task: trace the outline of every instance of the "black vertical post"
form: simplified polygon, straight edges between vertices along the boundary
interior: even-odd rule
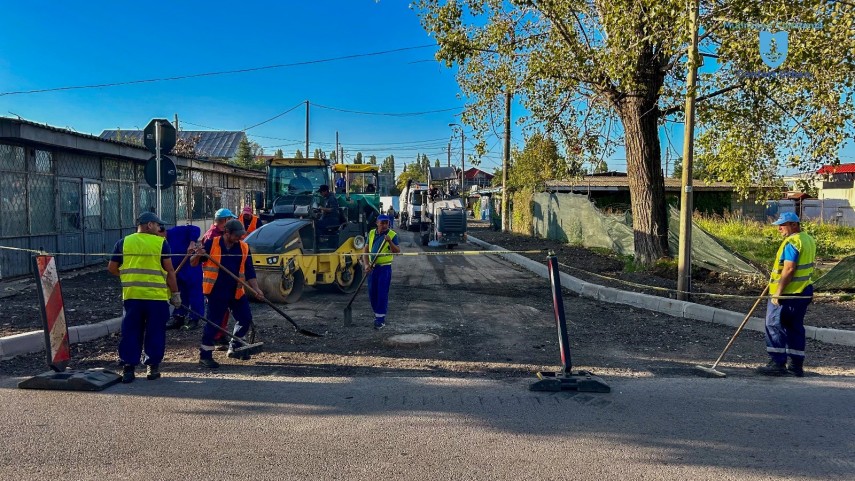
[[[569,345],[569,338],[564,309],[562,292],[557,258],[551,250],[547,257],[547,263],[552,293],[553,301],[554,314],[558,331],[560,353],[562,365],[562,372],[565,374],[571,374],[572,363]]]

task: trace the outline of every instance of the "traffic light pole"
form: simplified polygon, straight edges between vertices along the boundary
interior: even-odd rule
[[[157,122],[155,128],[156,154],[156,215],[161,218],[161,190],[162,186],[161,173],[161,126],[160,122]]]

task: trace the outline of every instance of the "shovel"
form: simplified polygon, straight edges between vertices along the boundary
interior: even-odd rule
[[[231,339],[241,344],[241,346],[233,349],[235,353],[257,354],[263,351],[263,342],[254,343],[248,342],[242,338],[234,335],[221,327],[220,325],[193,311],[187,306],[182,304],[182,307],[192,314],[196,316],[211,325]]]
[[[298,333],[311,337],[323,337],[323,334],[319,334],[300,327],[292,318],[270,301],[264,298],[262,300],[293,325]],[[244,280],[240,278],[209,256],[207,258],[219,268],[230,276],[243,286],[249,292],[255,295],[255,290]]]
[[[343,316],[344,318],[344,325],[351,325],[352,321],[352,305],[362,286],[365,281],[370,273],[366,273],[362,278],[354,294],[348,303],[344,310]],[[376,253],[370,263],[370,267],[373,269],[380,252],[386,244],[385,237]]]

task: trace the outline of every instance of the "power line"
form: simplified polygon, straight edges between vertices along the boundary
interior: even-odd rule
[[[97,84],[59,87],[21,91],[0,92],[0,96],[40,93],[60,91],[99,88],[166,81],[170,81],[213,76],[242,73],[323,63],[358,58],[382,55],[404,51],[435,47],[435,43],[417,46],[406,47],[382,51],[313,60],[240,69],[192,74],[176,76]]]
[[[326,106],[314,103],[311,103],[311,105],[319,108],[348,113],[364,115],[390,116],[397,117],[417,116],[421,115],[459,110],[462,109],[459,107],[442,109],[426,111],[416,112],[388,113],[390,112],[373,112],[350,110]]]
[[[244,132],[256,127],[262,125],[282,116],[294,110],[304,104],[304,102],[300,102],[291,108],[273,117],[243,129]]]

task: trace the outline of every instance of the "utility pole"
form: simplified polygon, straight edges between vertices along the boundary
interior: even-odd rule
[[[341,161],[338,156],[339,156],[339,133],[340,132],[336,131],[336,145],[335,149],[336,163],[341,163]]]
[[[304,157],[308,159],[310,158],[309,147],[309,101],[307,100],[305,101],[306,107],[306,114],[305,137],[305,149],[306,149]]]
[[[460,184],[459,184],[461,192],[462,193],[464,189],[465,171],[465,136],[462,125],[454,123],[449,123],[448,125],[453,128],[456,127],[460,128],[461,138],[461,173]],[[449,160],[450,158],[450,146],[449,148]]]
[[[179,130],[179,120],[178,115],[179,114],[175,113],[174,118],[174,126],[177,133]]]
[[[691,289],[691,261],[693,197],[692,173],[695,114],[696,82],[699,62],[698,43],[698,32],[699,0],[693,0],[690,15],[691,40],[688,52],[688,67],[683,147],[682,176],[678,269],[677,296],[679,300],[689,300]]]
[[[447,166],[450,167],[451,165],[451,144],[449,141],[447,148]]]
[[[511,108],[512,94],[508,88],[505,95],[505,128],[502,179],[501,221],[501,228],[502,232],[507,232],[509,228],[508,207],[508,195],[507,190],[508,176],[508,172],[510,161],[510,151],[511,129],[510,125],[511,117]]]

